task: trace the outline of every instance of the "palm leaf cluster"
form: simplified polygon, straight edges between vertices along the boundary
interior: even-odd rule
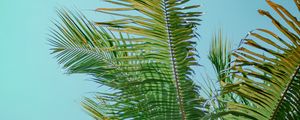
[[[195,107],[199,105],[197,91],[197,87],[190,78],[192,72],[191,65],[198,65],[194,57],[196,55],[194,47],[195,42],[190,40],[195,37],[193,29],[199,20],[197,17],[202,13],[198,12],[186,12],[190,9],[199,7],[198,5],[188,6],[181,6],[190,0],[182,0],[178,1],[174,0],[152,0],[146,1],[130,0],[112,1],[108,0],[107,2],[118,5],[122,8],[99,8],[95,11],[116,15],[122,17],[122,19],[105,22],[98,22],[95,24],[108,26],[112,30],[124,33],[133,34],[137,35],[140,41],[138,42],[145,42],[151,44],[150,46],[149,58],[160,63],[163,73],[158,75],[168,75],[162,78],[163,82],[169,82],[170,88],[164,87],[167,90],[172,91],[168,93],[171,98],[165,97],[171,100],[164,104],[172,103],[176,106],[170,105],[173,108],[167,108],[168,110],[179,111],[175,114],[165,115],[162,116],[173,116],[169,119],[177,119],[181,118],[183,119],[190,118],[190,119],[199,117],[201,114]],[[134,10],[138,14],[142,14],[142,16],[136,16],[114,13],[129,10]],[[161,111],[157,113],[166,113]],[[163,86],[158,87],[160,90]]]
[[[66,69],[69,74],[78,73],[92,75],[95,82],[108,88],[109,92],[98,92],[95,98],[87,98],[81,103],[91,116],[98,120],[117,120],[126,119],[149,120],[170,120],[225,119],[235,119],[280,120],[284,119],[295,120],[300,118],[300,68],[300,20],[282,6],[269,0],[265,0],[282,19],[278,20],[267,11],[259,10],[260,14],[268,17],[281,34],[277,36],[276,32],[265,29],[256,29],[247,36],[237,50],[231,51],[228,43],[221,38],[221,31],[214,39],[208,56],[214,67],[220,84],[217,93],[212,96],[216,103],[213,110],[202,110],[212,106],[206,106],[205,101],[199,93],[199,87],[192,79],[194,72],[192,67],[199,65],[195,59],[198,55],[195,49],[197,34],[195,30],[199,24],[201,12],[194,11],[199,5],[188,5],[189,0],[103,0],[117,7],[111,8],[96,8],[96,12],[117,16],[117,19],[110,21],[91,22],[80,13],[75,14],[66,10],[57,11],[62,22],[55,22],[56,28],[52,29],[51,39],[50,41],[59,63]],[[300,12],[300,0],[293,0]]]
[[[222,118],[235,119],[246,119],[269,120],[282,120],[286,119],[291,120],[295,120],[300,118],[300,90],[299,92],[300,84],[300,69],[300,21],[289,12],[282,6],[268,0],[267,3],[273,8],[286,24],[282,24],[279,20],[275,19],[269,12],[263,10],[259,10],[259,14],[266,16],[271,20],[273,25],[285,36],[281,37],[269,30],[265,29],[258,29],[251,32],[247,38],[242,41],[243,43],[241,47],[236,50],[233,54],[236,58],[234,61],[234,65],[231,70],[235,78],[239,79],[239,81],[233,84],[229,84],[224,87],[224,93],[234,93],[248,100],[252,103],[248,105],[229,102],[227,107],[227,111],[219,114],[226,115]],[[299,10],[299,0],[294,0]]]
[[[61,10],[59,15],[63,23],[56,23],[57,29],[53,30],[52,40],[53,50],[57,55],[59,63],[63,64],[69,73],[86,73],[95,76],[95,81],[110,88],[110,92],[97,94],[106,104],[86,100],[83,104],[96,119],[104,119],[108,118],[121,119],[198,119],[205,114],[199,109],[203,100],[199,96],[199,86],[195,85],[191,78],[193,74],[192,66],[198,65],[195,58],[197,54],[194,47],[195,43],[193,40],[196,36],[194,32],[195,27],[200,20],[197,18],[202,12],[188,12],[189,9],[193,9],[199,7],[198,5],[188,6],[183,6],[189,0],[149,0],[145,1],[135,0],[104,0],[107,2],[120,6],[120,8],[99,8],[95,11],[116,15],[121,19],[105,22],[95,22],[99,27],[90,22],[80,15],[73,14],[67,11]],[[114,11],[133,11],[142,16],[135,16],[124,13],[123,15]],[[102,110],[97,109],[97,105],[106,107],[101,107]]]

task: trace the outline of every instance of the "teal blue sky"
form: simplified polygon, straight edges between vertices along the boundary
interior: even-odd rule
[[[113,19],[113,16],[101,16],[97,13],[90,11],[98,7],[109,7],[109,5],[105,4],[99,0],[8,0],[0,0],[0,95],[0,120],[93,120],[83,110],[80,105],[83,96],[90,96],[92,92],[100,90],[98,86],[89,80],[90,76],[80,75],[67,75],[56,62],[53,55],[50,55],[50,47],[47,43],[47,36],[50,27],[54,27],[51,21],[57,19],[55,11],[59,7],[77,8],[87,14],[88,17],[94,20]],[[244,37],[248,31],[258,27],[267,28],[271,28],[271,23],[266,17],[262,17],[257,13],[257,9],[261,8],[270,10],[264,0],[192,0],[194,4],[200,4],[203,6],[199,10],[205,13],[202,17],[202,21],[198,31],[201,37],[197,47],[201,57],[199,62],[207,68],[196,69],[197,75],[195,77],[201,81],[199,76],[207,71],[210,76],[213,72],[206,58],[211,37],[219,28],[222,28],[227,37],[233,41],[233,46],[237,45],[240,39]],[[292,11],[297,11],[290,0],[286,0],[280,2]]]

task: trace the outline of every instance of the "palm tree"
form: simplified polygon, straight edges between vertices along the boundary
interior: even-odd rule
[[[203,119],[256,119],[260,120],[269,119],[295,119],[300,118],[300,109],[296,107],[300,105],[300,75],[299,71],[300,59],[300,22],[283,7],[268,0],[266,1],[284,20],[292,28],[293,32],[286,28],[266,11],[258,10],[261,14],[270,18],[275,26],[286,36],[285,40],[269,30],[261,29],[252,32],[238,49],[232,52],[234,58],[231,63],[230,52],[222,42],[215,42],[210,53],[210,58],[216,69],[220,84],[221,95],[216,97],[222,102],[222,106],[217,107],[214,111],[203,111],[210,106],[205,106],[205,100],[200,94],[200,88],[191,77],[194,73],[192,67],[199,65],[196,60],[198,55],[195,49],[197,34],[195,30],[199,24],[201,12],[194,11],[199,5],[186,6],[189,0],[105,0],[105,1],[121,7],[117,8],[99,8],[95,11],[118,16],[117,20],[102,22],[91,22],[80,13],[73,13],[67,10],[59,10],[58,13],[62,22],[55,23],[56,27],[52,32],[50,41],[53,47],[53,52],[57,55],[58,61],[70,74],[77,73],[88,74],[94,76],[94,80],[101,85],[108,87],[112,91],[106,92],[98,92],[93,99],[86,98],[82,104],[87,110],[91,116],[98,120],[138,119],[165,119],[169,120],[178,119],[184,120]],[[294,0],[294,1],[300,11],[300,0]],[[226,51],[220,53],[222,49]]]

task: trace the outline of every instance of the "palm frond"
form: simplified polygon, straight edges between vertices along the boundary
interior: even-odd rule
[[[220,87],[223,87],[226,81],[228,83],[234,82],[227,76],[229,76],[229,72],[228,71],[230,67],[231,57],[231,50],[232,52],[231,46],[229,40],[224,37],[222,33],[222,31],[219,31],[218,35],[215,34],[213,37],[211,45],[209,50],[209,54],[208,57],[213,66],[219,83],[220,83]]]
[[[139,37],[139,42],[145,42],[153,44],[151,50],[156,51],[148,58],[152,58],[161,64],[165,65],[162,70],[164,71],[165,78],[161,79],[163,81],[167,81],[173,83],[168,90],[173,93],[167,97],[171,100],[164,103],[173,109],[173,111],[167,115],[164,115],[166,120],[167,116],[173,116],[169,119],[193,119],[198,118],[204,114],[195,108],[200,104],[194,100],[198,98],[197,87],[193,82],[190,77],[193,73],[192,69],[189,67],[192,65],[198,65],[195,59],[196,52],[194,46],[195,42],[191,40],[195,35],[193,30],[200,20],[197,18],[202,12],[190,12],[187,10],[199,7],[198,5],[187,6],[183,5],[190,0],[175,1],[177,0],[149,0],[145,1],[135,0],[104,0],[107,2],[120,6],[120,8],[98,8],[96,11],[121,17],[120,19],[106,22],[96,22],[97,25],[106,26],[111,30],[124,33],[133,34]],[[130,11],[133,13],[127,14],[122,14],[122,11]],[[159,108],[163,110],[158,113],[165,113],[165,108]],[[159,107],[166,107],[165,104]]]
[[[224,103],[222,102],[228,101],[227,97],[219,95],[221,90],[224,85],[225,81],[228,82],[233,80],[229,77],[229,70],[231,59],[231,49],[229,41],[224,37],[222,32],[221,30],[216,34],[212,35],[212,40],[209,51],[208,56],[209,61],[210,60],[211,64],[215,71],[215,74],[213,74],[217,77],[214,79],[209,77],[203,78],[203,83],[204,81],[205,85],[201,84],[202,91],[207,94],[207,99],[205,103],[209,105],[210,106],[208,110],[210,113],[214,113],[224,107]],[[215,83],[219,83],[219,85],[217,84]]]
[[[156,77],[160,79],[159,72],[156,73],[152,72],[157,70],[152,66],[156,63],[150,61],[152,59],[145,59],[144,53],[147,51],[146,43],[139,43],[125,42],[125,39],[121,33],[118,38],[108,30],[100,27],[96,27],[93,23],[89,22],[85,17],[79,14],[75,15],[69,11],[63,10],[57,11],[63,23],[64,24],[56,23],[57,28],[52,30],[51,40],[50,41],[53,47],[53,53],[57,53],[58,62],[63,65],[68,71],[68,73],[83,73],[92,75],[95,77],[95,81],[112,89],[112,96],[116,97],[116,102],[118,102],[117,97],[127,97],[140,92],[139,99],[145,99],[141,93],[143,89],[145,93],[151,85],[150,79]],[[94,117],[99,115],[99,113],[93,109],[87,109],[88,108],[95,108],[95,106],[88,106],[96,104],[83,104],[84,106]],[[115,112],[120,112],[118,111],[109,110],[109,108],[100,107],[105,111],[113,111],[106,113],[108,117],[113,116],[119,119]],[[148,80],[142,90],[135,88],[143,86],[138,86],[144,79]],[[127,99],[122,101],[129,104],[134,100]],[[129,106],[128,108],[121,106],[125,109],[135,106]],[[130,88],[131,84],[137,85]],[[115,107],[115,109],[120,109],[120,107]],[[116,95],[120,92],[120,95]],[[123,114],[117,114],[121,116]]]
[[[268,17],[274,25],[285,37],[281,37],[270,30],[260,29],[250,32],[249,37],[243,40],[243,45],[232,54],[237,58],[233,61],[235,65],[231,68],[233,73],[236,78],[240,79],[239,81],[225,86],[224,93],[234,93],[251,101],[251,105],[240,104],[231,102],[227,104],[226,112],[222,112],[215,116],[222,116],[229,119],[246,119],[269,120],[295,120],[300,118],[300,90],[300,75],[299,71],[300,65],[300,25],[299,18],[295,17],[282,6],[275,3],[269,0],[267,2],[278,14],[286,22],[286,26],[277,20],[267,11],[259,10],[260,14]],[[294,0],[295,3],[299,9],[299,0]]]
[[[64,24],[57,24],[58,30],[53,31],[53,38],[52,42],[54,47],[53,51],[57,54],[59,63],[64,64],[64,67],[68,69],[69,73],[86,73],[95,76],[95,81],[112,89],[109,93],[100,93],[102,99],[111,104],[101,109],[107,109],[106,116],[113,116],[119,119],[145,119],[149,120],[154,119],[199,119],[205,114],[198,108],[202,106],[203,99],[199,97],[199,87],[192,81],[190,77],[193,73],[191,66],[198,65],[195,58],[196,52],[194,46],[196,42],[191,39],[195,37],[194,29],[199,19],[196,18],[202,13],[198,12],[188,12],[187,10],[198,7],[197,5],[183,7],[188,0],[179,1],[167,0],[149,0],[145,1],[135,0],[104,0],[107,2],[125,7],[126,8],[98,8],[97,11],[110,14],[121,16],[121,19],[108,22],[95,22],[102,27],[97,27],[84,18],[65,11],[58,12]],[[133,10],[142,16],[137,16],[115,13],[115,11],[127,11]],[[131,37],[125,38],[123,33],[130,34]],[[121,32],[118,36],[109,31]],[[103,26],[107,26],[110,30],[103,29]]]

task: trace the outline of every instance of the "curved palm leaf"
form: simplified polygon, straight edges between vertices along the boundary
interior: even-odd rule
[[[199,20],[195,17],[200,16],[201,12],[187,12],[187,10],[198,7],[197,5],[193,6],[182,7],[188,0],[175,1],[171,0],[105,0],[105,1],[126,7],[124,8],[98,8],[97,11],[125,17],[118,20],[107,22],[98,22],[95,24],[108,26],[110,30],[131,34],[135,34],[135,38],[133,37],[124,38],[123,34],[115,35],[106,30],[101,27],[97,27],[93,24],[89,22],[83,17],[77,17],[77,15],[69,14],[65,11],[58,12],[64,24],[57,24],[58,30],[54,30],[52,40],[54,51],[59,59],[59,63],[64,64],[70,73],[86,73],[95,76],[95,81],[112,89],[109,93],[101,93],[100,97],[110,104],[103,108],[105,112],[106,117],[111,118],[112,116],[117,119],[199,119],[205,114],[198,109],[203,101],[199,96],[198,90],[198,86],[194,84],[190,77],[193,73],[191,66],[198,65],[195,59],[196,54],[194,46],[195,42],[191,39],[195,37],[193,29]],[[135,16],[110,12],[111,11],[123,11],[134,10],[143,16]],[[86,108],[91,108],[94,104]],[[100,112],[91,112],[97,114]],[[88,111],[93,111],[93,108]]]
[[[246,119],[269,120],[281,120],[285,119],[292,120],[300,119],[300,108],[299,110],[300,102],[300,49],[300,23],[296,17],[295,17],[283,7],[269,0],[267,2],[283,19],[291,29],[289,29],[282,24],[277,20],[268,12],[259,9],[259,13],[269,18],[277,29],[283,33],[284,37],[280,37],[273,32],[265,29],[258,29],[250,33],[250,36],[243,40],[243,45],[232,54],[236,57],[232,71],[239,81],[233,84],[226,85],[223,92],[225,93],[232,92],[251,101],[250,105],[232,103],[228,103],[226,111],[218,114],[214,117],[222,116],[223,118],[234,119]],[[300,10],[300,0],[293,0]]]

